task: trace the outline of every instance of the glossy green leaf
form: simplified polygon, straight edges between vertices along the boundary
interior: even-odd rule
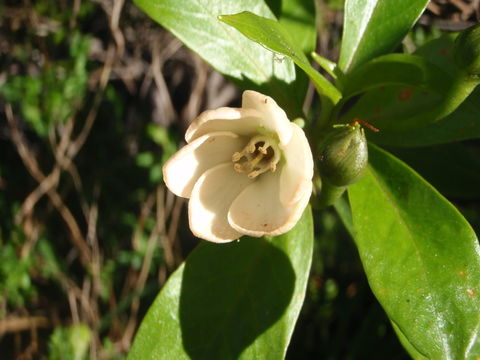
[[[315,49],[316,39],[316,35],[315,4],[314,0],[265,0],[266,3],[272,11],[277,19],[288,32],[293,40],[302,50],[304,54],[309,54]]]
[[[432,75],[440,70],[443,74],[440,79],[432,81],[430,88],[420,87],[391,86],[373,90],[364,95],[342,118],[342,122],[350,122],[355,118],[359,118],[373,124],[380,129],[379,133],[369,135],[371,140],[377,143],[395,146],[415,146],[435,144],[475,137],[480,133],[480,124],[476,121],[480,108],[478,101],[478,91],[474,90],[478,83],[478,79],[469,77],[455,66],[452,59],[453,36],[446,36],[430,42],[416,51],[416,55],[420,56],[427,62],[433,64],[432,70],[428,70]]]
[[[221,15],[220,20],[235,28],[248,38],[258,43],[276,53],[284,55],[292,59],[312,80],[319,93],[330,99],[333,104],[337,103],[341,96],[340,92],[327,80],[311,66],[307,58],[300,47],[292,38],[290,34],[279,22],[259,16],[250,12],[246,11],[238,14],[230,15]]]
[[[339,66],[343,71],[348,72],[355,67],[367,62],[376,57],[392,51],[402,40],[410,29],[420,16],[428,4],[428,0],[346,0],[345,7],[343,36],[339,62]]]
[[[396,146],[415,146],[432,145],[477,138],[480,138],[480,103],[480,89],[476,88],[458,108],[454,112],[432,124],[403,133],[403,132],[397,134],[385,133],[379,138],[379,142]],[[454,73],[456,69],[453,57],[454,40],[457,34],[449,34],[428,43],[420,48],[415,52],[419,55],[450,73]]]
[[[262,91],[275,98],[277,102],[291,114],[297,116],[302,106],[306,88],[306,83],[300,74],[300,81],[295,81],[296,77],[294,65],[289,59],[280,62],[272,52],[248,40],[234,29],[218,20],[219,15],[249,10],[263,16],[273,19],[274,15],[263,1],[253,0],[245,0],[240,2],[235,0],[225,0],[213,2],[208,0],[134,0],[136,4],[151,17],[171,32],[190,48],[197,53],[217,70],[230,77],[241,87]]]
[[[345,77],[344,84],[342,90],[344,98],[347,99],[355,95],[377,88],[385,86],[399,85],[409,87],[414,87],[433,92],[444,94],[448,92],[453,80],[451,76],[426,60],[422,57],[408,54],[388,54],[377,58],[355,69]]]
[[[334,79],[339,80],[343,79],[343,73],[339,68],[336,63],[331,61],[324,57],[323,57],[315,52],[312,52],[311,55],[313,59],[318,64]]]
[[[434,122],[418,128],[408,129],[401,131],[389,131],[385,129],[376,121],[370,121],[375,117],[381,120],[380,117],[383,110],[382,103],[383,99],[387,104],[391,96],[377,97],[376,102],[377,106],[373,110],[363,111],[363,109],[357,108],[348,113],[353,120],[354,115],[378,125],[382,130],[378,133],[369,135],[370,139],[377,143],[391,146],[408,147],[428,146],[432,145],[441,144],[470,139],[480,138],[480,105],[480,89],[476,88],[454,112],[447,116]],[[398,96],[402,95],[402,90],[398,89]]]
[[[311,263],[313,240],[313,221],[309,207],[297,225],[289,233],[273,238],[243,238],[238,242],[225,244],[201,243],[187,259],[185,263],[172,275],[145,316],[128,357],[129,360],[168,359],[283,359],[297,318],[302,306]]]
[[[480,323],[480,249],[477,237],[467,222],[454,207],[418,175],[399,160],[375,147],[370,147],[371,166],[362,180],[349,188],[349,196],[352,209],[356,243],[372,290],[395,326],[402,333],[401,340],[407,342],[418,353],[428,359],[472,359],[472,347],[479,335]]]

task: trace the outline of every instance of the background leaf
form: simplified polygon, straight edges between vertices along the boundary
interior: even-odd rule
[[[185,263],[171,277],[156,299],[143,321],[129,355],[129,359],[252,359],[256,358],[283,359],[297,318],[302,305],[311,263],[313,240],[313,224],[309,207],[295,228],[283,235],[268,239],[243,238],[238,242],[220,245],[204,242],[188,257]]]
[[[417,352],[430,359],[469,359],[472,345],[476,340],[480,326],[479,280],[480,276],[480,248],[474,232],[458,211],[426,182],[399,160],[375,147],[370,147],[370,166],[363,180],[349,188],[355,232],[355,239],[371,288],[391,320],[409,343]]]
[[[342,122],[349,122],[358,117],[378,127],[382,131],[370,135],[370,140],[380,144],[395,146],[425,146],[478,137],[480,136],[480,124],[477,120],[480,113],[479,91],[474,89],[478,82],[467,79],[453,63],[453,44],[455,35],[447,35],[429,42],[414,52],[445,73],[440,81],[444,86],[436,86],[443,94],[426,89],[401,86],[393,86],[376,89],[368,92],[343,116]],[[444,110],[454,111],[450,113]],[[447,83],[451,84],[449,89]]]
[[[384,86],[399,85],[410,87],[416,87],[435,92],[445,93],[451,85],[452,79],[449,74],[427,61],[422,57],[408,54],[389,54],[378,57],[355,69],[345,77],[344,85],[342,91],[344,98],[349,98],[354,95],[376,88]]]
[[[135,0],[136,4],[152,18],[170,31],[191,49],[197,53],[217,70],[233,79],[240,87],[254,89],[264,92],[273,97],[291,115],[300,115],[307,84],[300,74],[298,82],[293,62],[287,59],[281,63],[272,52],[248,40],[234,29],[218,20],[218,16],[222,14],[229,14],[247,10],[268,18],[275,19],[273,13],[263,1],[251,0],[242,1],[228,0],[213,2],[206,0],[191,0],[187,1],[171,0]],[[295,94],[290,97],[286,94]]]
[[[340,68],[346,72],[376,57],[392,51],[399,44],[427,6],[429,0],[404,0],[400,2],[396,0],[346,0],[345,4],[344,25],[342,44],[341,49],[339,63]]]

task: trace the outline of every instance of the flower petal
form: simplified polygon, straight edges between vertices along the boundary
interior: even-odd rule
[[[189,143],[203,135],[211,132],[222,131],[227,131],[235,133],[239,135],[244,135],[251,136],[257,133],[258,128],[264,126],[263,123],[262,114],[258,111],[254,109],[248,109],[223,107],[213,110],[208,110],[203,112],[196,118],[192,122],[186,132],[185,137],[187,143]]]
[[[292,131],[290,126],[290,122],[284,110],[278,106],[276,102],[270,97],[252,90],[243,91],[242,100],[242,108],[247,109],[255,109],[261,113],[265,123],[264,127],[268,130],[274,131],[278,135],[281,145],[285,145],[289,142],[292,135]]]
[[[230,132],[215,132],[200,137],[181,149],[170,158],[165,164],[163,168],[164,181],[168,187],[175,195],[189,198],[195,183],[202,174],[207,170],[221,163],[230,162],[233,153],[242,149],[249,140]]]
[[[228,242],[239,238],[243,234],[233,229],[230,225],[227,218],[228,211],[234,199],[253,181],[243,174],[236,173],[231,162],[218,165],[205,172],[197,181],[193,189],[189,203],[189,221],[191,230],[195,236],[209,241],[218,242]]]
[[[311,194],[312,182],[308,184],[299,201],[289,206],[284,204],[280,201],[279,192],[280,183],[278,174],[270,172],[262,175],[259,179],[245,189],[233,202],[228,213],[228,220],[231,226],[239,232],[249,235],[259,237],[265,235],[269,235],[274,236],[282,234],[290,230],[298,221],[308,203]]]
[[[280,171],[280,201],[286,205],[292,205],[301,199],[304,193],[312,181],[314,164],[311,150],[307,139],[304,132],[299,126],[294,123],[290,123],[292,130],[292,137],[289,143],[285,146],[280,146],[283,151],[285,162]]]

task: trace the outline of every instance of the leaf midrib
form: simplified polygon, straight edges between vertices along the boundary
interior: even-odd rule
[[[437,323],[437,327],[441,327],[441,323],[445,323],[445,320],[437,308],[438,301],[436,300],[437,296],[432,290],[433,286],[427,275],[428,271],[428,267],[426,266],[412,231],[398,206],[393,205],[395,204],[394,196],[390,192],[381,179],[381,176],[377,174],[373,167],[369,164],[370,173],[372,174],[372,178],[385,196],[397,215],[399,222],[405,229],[416,251],[416,254],[420,264],[423,269],[422,276],[425,282],[428,286],[428,291],[432,300],[433,308],[435,315],[435,322]],[[442,332],[438,332],[441,334],[442,344],[448,359],[450,359],[450,351],[447,338]],[[438,320],[441,319],[441,322]]]

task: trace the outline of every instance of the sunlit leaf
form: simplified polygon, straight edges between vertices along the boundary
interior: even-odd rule
[[[313,227],[311,211],[308,207],[299,223],[289,233],[273,238],[243,238],[238,242],[219,244],[204,242],[188,257],[186,261],[170,278],[151,307],[140,327],[128,359],[255,359],[283,359],[297,318],[302,305],[311,263],[313,240]]]
[[[397,0],[346,0],[345,5],[344,26],[342,43],[339,62],[340,68],[346,72],[376,57],[387,53],[393,50],[401,41],[425,9],[429,1],[427,0],[403,0],[400,2]]]
[[[480,325],[480,250],[477,237],[467,222],[455,208],[424,180],[399,160],[375,147],[370,147],[370,165],[364,179],[349,188],[356,242],[371,288],[396,328],[415,351],[428,359],[472,359],[471,349],[478,336]]]

